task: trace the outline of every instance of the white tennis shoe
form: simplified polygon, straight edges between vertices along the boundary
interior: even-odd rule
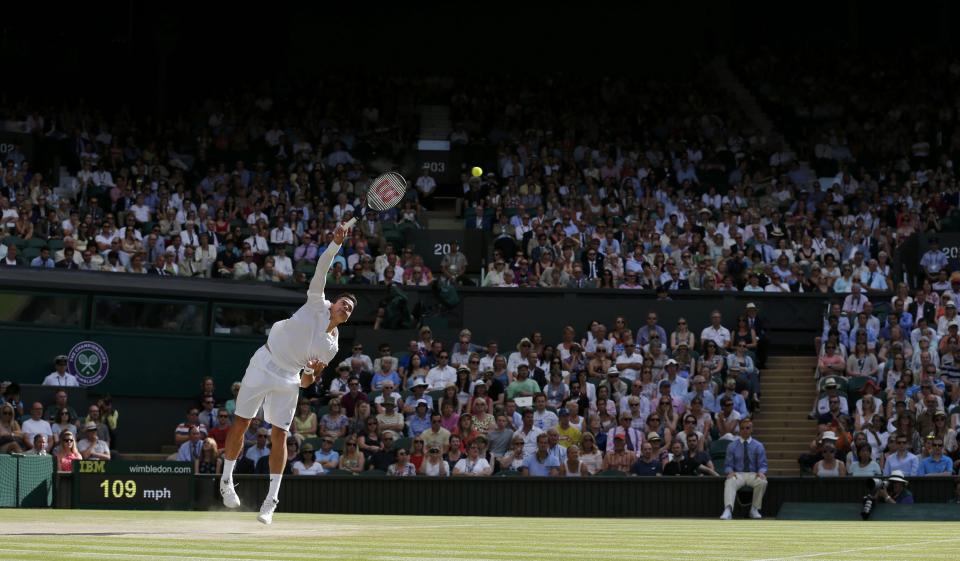
[[[274,512],[278,504],[278,500],[265,499],[262,505],[259,513],[257,519],[260,522],[267,525],[271,525]]]
[[[220,492],[222,496],[224,506],[228,508],[234,509],[239,507],[241,503],[232,483],[229,483],[222,480],[220,482]]]

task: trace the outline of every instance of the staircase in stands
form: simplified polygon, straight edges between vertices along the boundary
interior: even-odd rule
[[[813,356],[770,356],[761,375],[761,410],[754,423],[754,436],[763,443],[767,451],[769,475],[792,476],[801,475],[797,458],[807,450],[810,442],[817,434],[816,422],[807,419],[815,393],[815,386],[813,374],[817,359]]]

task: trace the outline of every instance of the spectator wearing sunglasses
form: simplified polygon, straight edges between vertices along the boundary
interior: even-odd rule
[[[924,458],[920,461],[917,475],[922,476],[931,476],[950,477],[953,473],[953,460],[949,457],[944,455],[944,441],[940,438],[934,438],[930,444],[930,455]]]
[[[885,477],[889,477],[895,470],[901,471],[905,477],[917,476],[920,463],[919,458],[910,451],[911,442],[908,436],[901,433],[896,433],[891,439],[893,452],[887,458],[885,463],[883,472]]]

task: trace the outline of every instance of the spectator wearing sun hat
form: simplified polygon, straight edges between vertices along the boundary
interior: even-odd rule
[[[431,412],[427,400],[422,398],[417,401],[415,408],[415,413],[406,420],[408,433],[412,437],[416,437],[431,428]]]
[[[517,373],[517,367],[521,364],[529,364],[529,356],[532,351],[533,347],[532,341],[528,338],[524,336],[518,343],[516,347],[517,350],[509,355],[507,363],[507,367],[508,373]]]

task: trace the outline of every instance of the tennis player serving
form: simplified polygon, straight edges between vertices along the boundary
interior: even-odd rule
[[[243,436],[262,404],[265,420],[272,425],[271,438],[269,491],[262,505],[257,520],[270,525],[278,502],[278,493],[287,457],[286,437],[296,409],[300,387],[309,387],[338,353],[338,326],[349,319],[357,304],[356,297],[351,294],[340,294],[331,301],[326,300],[324,290],[327,273],[352,224],[348,223],[337,226],[331,243],[318,260],[315,273],[309,286],[306,303],[288,319],[274,323],[265,345],[259,348],[250,360],[236,400],[235,418],[226,438],[225,459],[220,485],[224,506],[235,509],[241,505],[232,480],[235,464],[243,450]]]

